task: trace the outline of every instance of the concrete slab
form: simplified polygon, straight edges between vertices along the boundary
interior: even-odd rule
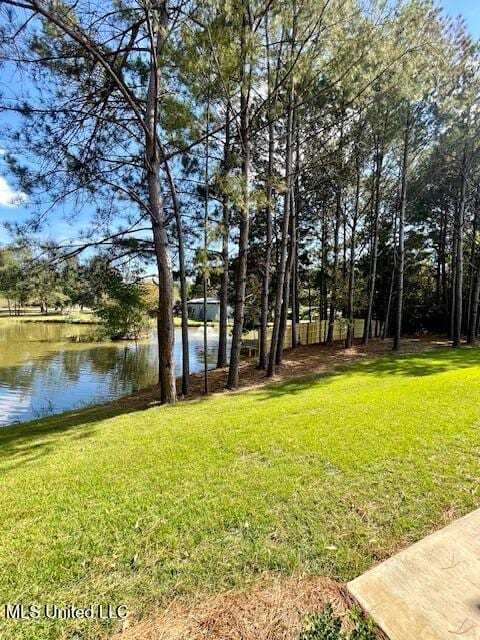
[[[448,526],[432,534],[365,573],[348,584],[348,590],[364,611],[371,617],[390,640],[480,640],[480,508]]]

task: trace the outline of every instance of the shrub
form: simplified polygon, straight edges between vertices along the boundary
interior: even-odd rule
[[[353,631],[347,634],[342,631],[342,625],[340,619],[335,617],[330,606],[327,606],[321,613],[307,620],[303,631],[299,640],[376,640],[375,626],[372,621],[364,618],[358,611],[354,610],[350,613],[351,621],[353,625]]]
[[[126,283],[118,276],[111,276],[107,286],[107,293],[101,297],[95,310],[105,329],[107,334],[112,340],[131,339],[137,339],[148,334],[149,320],[144,293],[141,285]]]

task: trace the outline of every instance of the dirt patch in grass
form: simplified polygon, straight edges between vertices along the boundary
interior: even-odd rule
[[[120,640],[298,640],[306,617],[319,613],[327,604],[331,604],[334,614],[343,618],[348,610],[342,586],[332,580],[324,578],[299,576],[289,578],[265,577],[249,590],[229,592],[212,597],[198,604],[189,606],[182,604],[173,603],[161,614],[133,624],[116,636]]]
[[[366,347],[359,340],[349,349],[345,349],[343,341],[336,342],[332,345],[316,344],[285,350],[282,365],[276,368],[275,378],[266,378],[265,371],[257,368],[257,361],[253,358],[246,358],[241,361],[239,375],[239,390],[244,390],[311,374],[320,374],[332,371],[335,366],[353,363],[358,361],[372,359],[393,353],[391,340],[372,340]],[[443,336],[431,335],[427,336],[403,338],[400,354],[413,354],[449,346],[449,340]],[[159,391],[157,387],[152,387],[119,399],[110,404],[127,408],[146,408],[158,404]],[[180,396],[181,388],[181,379],[177,378],[177,387],[180,400],[189,400],[204,396],[204,372],[190,375],[190,393],[187,397]],[[209,371],[209,388],[211,393],[235,393],[226,389],[228,368]]]

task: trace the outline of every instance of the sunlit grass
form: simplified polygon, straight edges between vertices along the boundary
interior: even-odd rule
[[[0,495],[0,601],[87,605],[92,602],[126,603],[134,613],[147,613],[176,596],[190,597],[246,585],[263,572],[327,574],[342,580],[355,576],[402,545],[419,538],[442,522],[445,512],[465,513],[479,505],[480,467],[480,353],[474,349],[436,351],[412,357],[388,357],[343,368],[333,375],[299,379],[254,391],[116,415],[112,408],[96,408],[49,418],[28,425],[4,429],[0,434],[0,465],[2,488]],[[60,631],[80,629],[78,638],[98,638],[99,628],[94,622],[0,622],[0,637],[39,639],[60,637]],[[104,623],[103,630],[115,629],[115,624]]]
[[[63,313],[53,313],[43,314],[38,311],[33,311],[28,309],[23,311],[19,316],[9,315],[7,310],[3,310],[0,314],[0,322],[29,322],[85,324],[98,324],[99,321],[93,312],[82,311],[75,311]]]
[[[191,327],[203,327],[205,322],[197,320],[189,318],[188,321],[188,326]],[[182,318],[177,316],[175,317],[174,318],[174,326],[177,327],[181,327],[182,325]],[[216,322],[210,321],[206,323],[208,327],[218,327],[220,323]]]

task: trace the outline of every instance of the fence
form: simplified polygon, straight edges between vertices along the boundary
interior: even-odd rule
[[[325,341],[328,330],[328,320],[312,322],[301,322],[297,324],[297,334],[299,344],[303,345],[316,344]],[[259,344],[259,333],[256,329],[248,334],[243,341],[243,346],[248,352],[257,351]],[[337,341],[341,340],[345,340],[347,332],[347,322],[343,319],[338,319],[334,321],[333,340]],[[292,326],[290,321],[286,328],[283,345],[284,350],[292,346]],[[358,338],[362,336],[365,322],[363,319],[354,319],[354,337]],[[270,326],[267,330],[267,343],[269,348],[273,329]]]

